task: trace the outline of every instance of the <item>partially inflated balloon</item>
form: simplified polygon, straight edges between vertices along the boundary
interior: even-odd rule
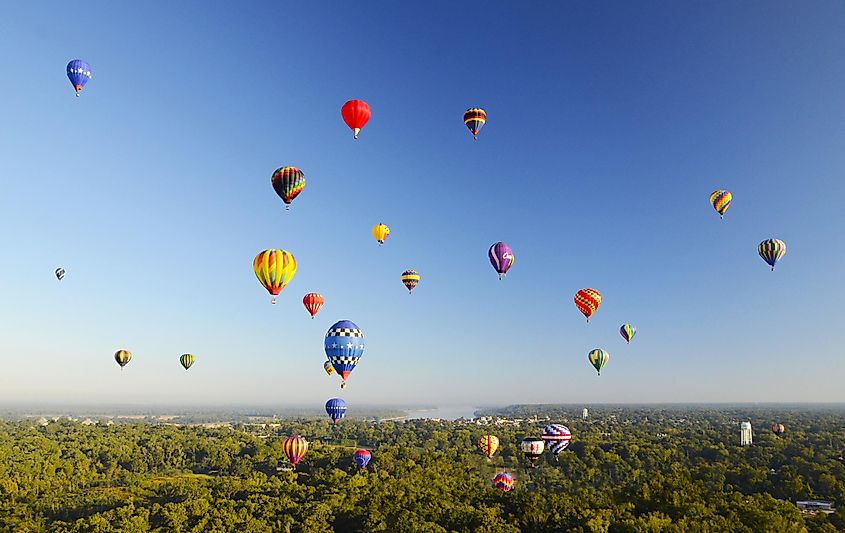
[[[283,201],[286,205],[286,209],[289,209],[292,201],[304,190],[306,182],[303,172],[296,167],[290,166],[282,167],[274,171],[271,180],[272,185],[276,193]]]
[[[787,247],[784,241],[776,239],[769,239],[761,242],[758,246],[758,253],[765,262],[771,266],[772,271],[774,271],[776,263],[786,254]]]
[[[597,290],[590,288],[585,288],[577,292],[574,298],[575,305],[584,315],[588,322],[593,313],[599,308],[602,300],[602,295]]]
[[[296,273],[297,265],[295,258],[291,253],[285,250],[273,249],[269,249],[261,252],[254,258],[254,272],[259,281],[272,296],[271,303],[276,303],[276,297],[288,283],[292,280]]]
[[[125,350],[119,350],[114,353],[114,358],[117,363],[121,368],[121,369],[129,363],[132,357],[132,355],[129,351]]]
[[[70,60],[66,68],[67,75],[76,92],[76,96],[78,97],[83,88],[92,77],[92,70],[90,65],[86,62],[80,59]]]
[[[469,108],[464,114],[464,122],[476,140],[479,132],[486,122],[487,118],[487,115],[484,109],[478,108]]]
[[[620,328],[620,332],[621,336],[625,339],[628,344],[635,335],[637,330],[635,326],[625,323]]]
[[[306,294],[303,298],[303,304],[313,319],[317,313],[321,308],[324,304],[324,297],[318,293],[313,292]]]
[[[505,276],[508,271],[513,265],[515,261],[515,257],[509,245],[503,242],[497,242],[490,247],[488,251],[488,258],[491,264],[499,275],[500,280]]]
[[[495,453],[499,446],[499,439],[494,435],[484,435],[479,439],[478,443],[478,447],[486,457],[491,458]]]
[[[515,481],[513,477],[510,473],[499,473],[493,478],[492,483],[493,488],[494,488],[507,492],[511,491],[515,485]]]
[[[721,218],[722,218],[730,206],[732,199],[732,195],[729,191],[723,190],[715,190],[710,196],[710,202],[714,209],[719,213]]]
[[[599,376],[601,370],[605,364],[609,361],[609,353],[601,349],[595,349],[589,352],[588,357],[590,362],[594,367],[597,371]]]
[[[390,228],[386,225],[381,223],[374,226],[372,230],[372,234],[379,244],[379,245],[383,245],[386,239],[390,234]]]
[[[308,443],[302,436],[297,435],[295,436],[291,436],[285,439],[283,443],[283,452],[296,470],[297,463],[298,464],[306,453],[308,449]]]
[[[337,398],[332,398],[326,402],[325,407],[326,412],[329,416],[334,424],[344,417],[347,410],[347,404],[343,399]]]
[[[419,282],[421,277],[416,270],[407,270],[403,272],[401,278],[402,282],[408,290],[410,294],[414,289]]]
[[[363,334],[356,324],[347,320],[342,320],[331,326],[326,334],[324,345],[326,356],[343,380],[340,388],[345,388],[348,378],[358,363],[364,351],[364,343]]]
[[[361,100],[350,100],[345,103],[342,108],[342,116],[347,126],[353,130],[354,138],[357,139],[360,131],[369,120],[371,116],[370,106],[365,102]]]
[[[180,363],[186,371],[195,363],[196,357],[192,354],[187,354],[187,353],[180,356]]]
[[[568,446],[571,440],[571,433],[568,427],[560,424],[550,424],[544,428],[542,438],[550,452],[557,458],[560,453]]]
[[[370,461],[372,456],[371,452],[365,449],[358,449],[354,454],[353,458],[358,467],[363,470],[367,466]]]

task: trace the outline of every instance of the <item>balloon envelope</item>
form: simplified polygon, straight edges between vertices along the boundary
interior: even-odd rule
[[[71,61],[67,64],[66,71],[67,75],[78,96],[86,84],[92,77],[92,70],[90,65],[86,62],[80,59],[76,59]]]
[[[590,318],[599,307],[602,300],[602,295],[597,290],[590,288],[580,289],[575,295],[574,300],[576,306],[584,315],[589,323]]]
[[[510,473],[499,473],[493,478],[492,483],[493,488],[494,488],[507,492],[513,489],[515,485],[515,481],[513,477]]]
[[[494,435],[483,435],[478,442],[478,447],[486,457],[490,458],[494,455],[497,450],[499,446],[499,439]]]
[[[609,353],[604,350],[600,349],[595,349],[590,351],[588,355],[588,359],[597,371],[599,376],[601,370],[605,364],[609,361]]]
[[[464,114],[464,122],[476,140],[479,132],[486,122],[487,118],[487,115],[484,109],[480,108],[469,108]]]
[[[55,275],[60,282],[64,277],[66,273],[65,269],[60,267],[55,270]]]
[[[285,439],[283,443],[283,452],[295,469],[298,464],[306,453],[308,449],[308,443],[302,436],[296,435],[295,436],[291,436]]]
[[[281,198],[288,208],[294,199],[304,190],[306,182],[303,172],[296,167],[288,166],[275,170],[271,178],[272,185],[277,195]]]
[[[325,408],[326,412],[334,423],[341,419],[345,416],[347,409],[347,404],[342,398],[333,398],[326,401]]]
[[[324,345],[326,356],[345,383],[363,355],[364,349],[363,333],[357,325],[347,320],[341,320],[330,327],[325,338]]]
[[[119,350],[114,353],[114,358],[118,365],[122,368],[127,365],[130,361],[133,355],[129,351],[125,350]]]
[[[192,354],[187,353],[180,356],[180,363],[186,371],[195,363],[196,357]]]
[[[297,264],[293,255],[289,252],[285,250],[273,249],[269,249],[258,253],[254,260],[254,272],[259,281],[266,290],[273,296],[271,303],[276,303],[276,297],[293,278],[297,270]]]
[[[321,308],[324,304],[324,298],[321,294],[314,292],[306,294],[303,298],[303,304],[313,319],[317,313]]]
[[[410,293],[412,292],[417,285],[421,279],[421,277],[416,270],[409,270],[404,271],[401,277],[402,282]]]
[[[382,223],[375,225],[372,229],[372,233],[374,237],[380,245],[383,245],[386,239],[390,234],[390,228],[386,225]]]
[[[620,328],[620,333],[623,338],[629,343],[635,335],[637,330],[635,326],[625,323]]]
[[[542,438],[550,452],[557,457],[569,444],[571,440],[571,433],[568,427],[560,424],[550,424],[544,428]]]
[[[369,120],[371,116],[371,110],[369,105],[365,102],[361,100],[350,100],[345,103],[341,110],[343,119],[349,128],[353,130],[354,138],[357,139],[360,131]]]
[[[771,266],[772,271],[774,271],[776,263],[784,256],[787,250],[786,242],[778,239],[769,239],[761,242],[758,246],[758,253],[765,262]]]
[[[354,454],[354,460],[359,468],[363,469],[367,466],[370,461],[372,456],[371,452],[365,449],[358,449]]]
[[[722,218],[730,206],[732,199],[732,195],[729,191],[723,190],[715,190],[710,196],[710,203]]]
[[[488,259],[493,267],[499,275],[499,279],[502,279],[513,265],[515,261],[515,257],[509,245],[503,242],[499,242],[492,244],[488,251]]]

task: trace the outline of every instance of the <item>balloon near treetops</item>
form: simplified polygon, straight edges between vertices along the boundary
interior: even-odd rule
[[[382,223],[379,223],[372,228],[372,233],[374,238],[376,239],[380,246],[384,244],[385,241],[390,234],[390,228],[386,225]]]
[[[274,190],[283,201],[288,211],[292,202],[304,189],[306,183],[304,173],[296,167],[288,166],[275,170],[271,178],[271,182]]]
[[[372,457],[371,451],[364,449],[359,449],[354,453],[353,458],[358,467],[362,470],[366,468]]]
[[[353,136],[356,140],[360,132],[370,119],[371,115],[371,110],[369,104],[362,100],[350,100],[344,104],[341,111],[343,119],[349,128],[353,130]]]
[[[542,438],[546,446],[555,457],[557,459],[558,455],[568,446],[571,440],[571,433],[568,427],[560,424],[550,424],[544,428]]]
[[[342,378],[341,388],[345,388],[350,375],[358,363],[364,352],[364,340],[362,331],[353,322],[346,320],[341,320],[330,327],[326,335],[324,343],[325,352],[334,369]]]
[[[261,284],[272,296],[271,303],[275,304],[278,295],[293,278],[296,274],[297,266],[296,260],[292,254],[285,250],[273,249],[269,249],[261,252],[256,255],[253,265],[255,274]]]
[[[492,457],[498,449],[499,445],[499,439],[494,435],[483,435],[478,442],[478,447],[482,452],[488,459]]]
[[[327,401],[324,408],[334,424],[335,424],[346,415],[347,408],[347,404],[342,398],[332,398]]]
[[[520,444],[520,448],[523,453],[524,457],[532,463],[532,465],[536,465],[544,450],[544,442],[541,438],[535,437],[526,437]]]
[[[513,477],[510,473],[505,472],[497,474],[493,479],[492,482],[492,487],[506,492],[512,491],[515,485],[515,481]]]
[[[285,438],[283,445],[283,452],[292,465],[295,471],[297,465],[305,455],[308,449],[308,443],[302,436],[296,435]]]

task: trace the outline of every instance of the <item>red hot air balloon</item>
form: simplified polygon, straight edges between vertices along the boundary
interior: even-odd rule
[[[370,106],[362,100],[350,100],[344,104],[341,111],[343,119],[348,126],[353,130],[354,138],[357,139],[360,131],[369,120],[371,116]]]
[[[313,292],[306,294],[303,298],[303,303],[306,309],[311,315],[312,320],[324,304],[325,301],[323,296],[318,293]]]

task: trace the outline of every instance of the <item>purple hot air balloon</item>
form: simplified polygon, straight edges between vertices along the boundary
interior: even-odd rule
[[[515,262],[515,257],[509,245],[503,242],[497,242],[490,247],[488,251],[488,257],[492,265],[499,275],[500,281]]]

